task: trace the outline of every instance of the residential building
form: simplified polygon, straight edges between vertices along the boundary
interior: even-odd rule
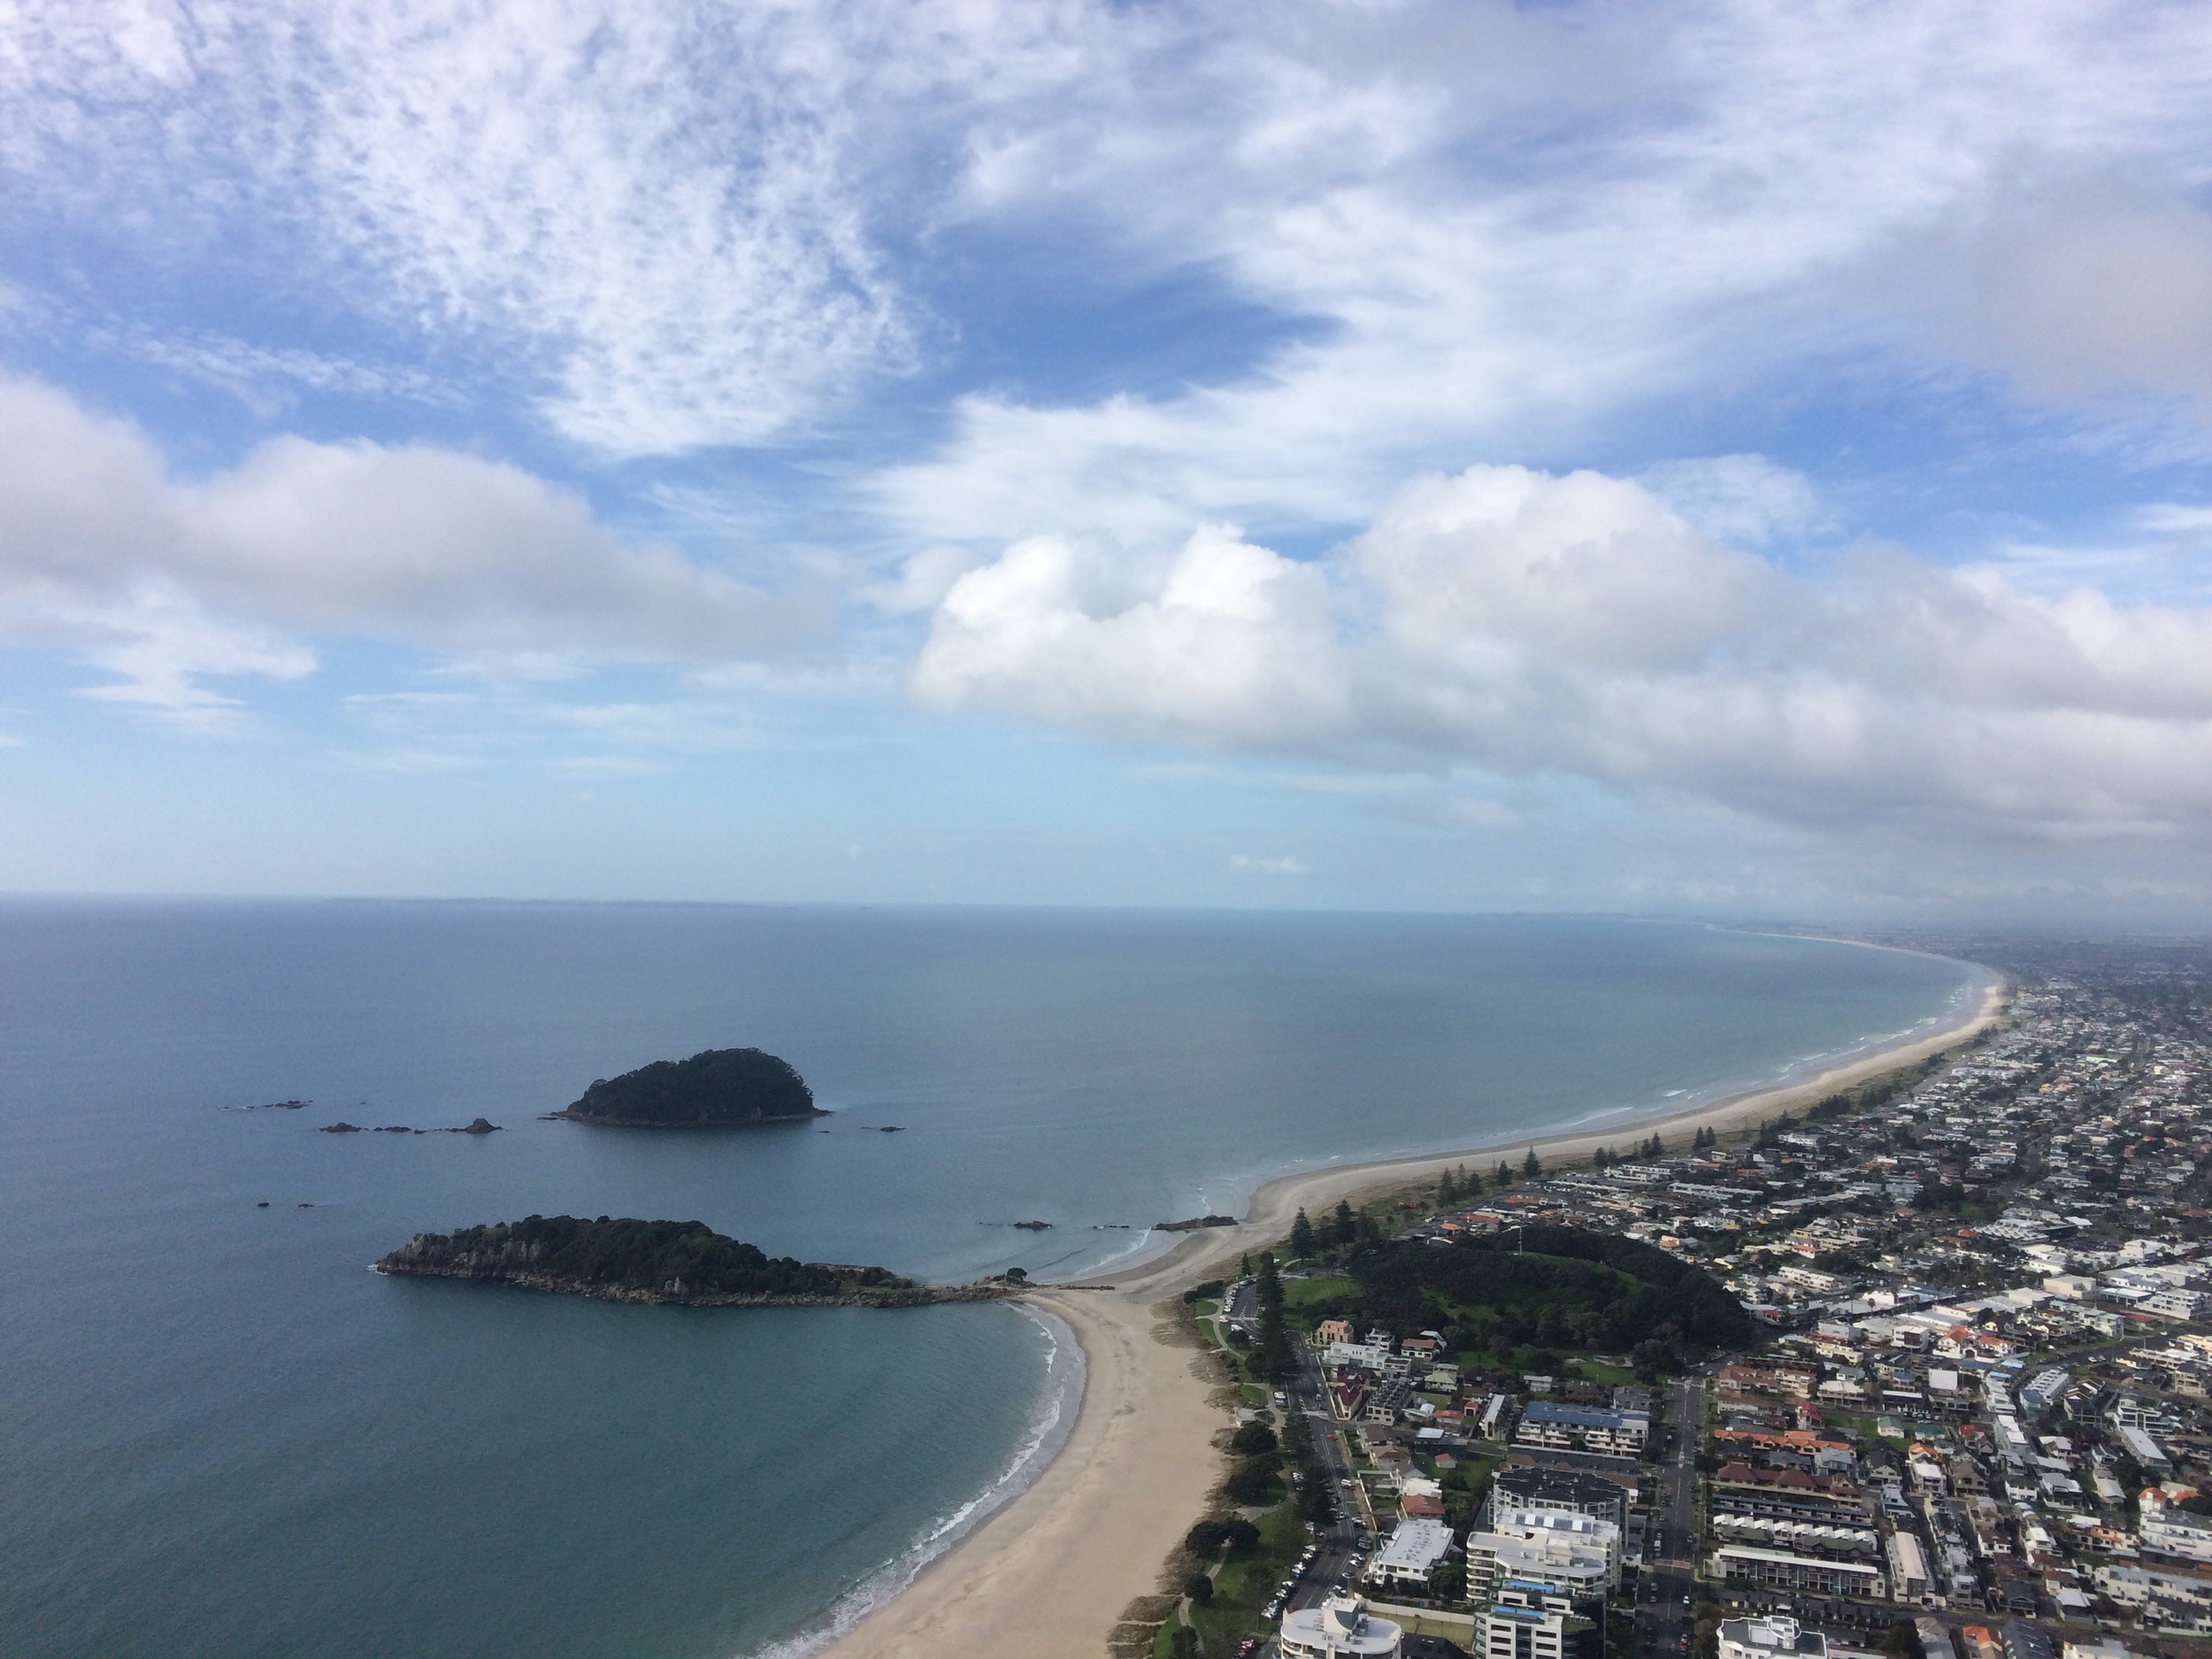
[[[1572,1534],[1545,1532],[1532,1537],[1496,1532],[1471,1532],[1466,1540],[1466,1567],[1470,1598],[1478,1601],[1496,1595],[1497,1586],[1509,1580],[1540,1580],[1555,1584],[1580,1607],[1600,1603],[1617,1580],[1616,1563],[1603,1548],[1578,1540]]]
[[[2019,1403],[2024,1412],[2032,1417],[2044,1417],[2054,1408],[2068,1384],[2069,1373],[2062,1369],[2050,1368],[2041,1371],[2018,1392]]]
[[[2150,1294],[2139,1304],[2143,1311],[2179,1321],[2195,1322],[2203,1318],[2208,1302],[2212,1301],[2203,1294],[2182,1289],[2165,1289]]]
[[[1375,1588],[1419,1595],[1428,1594],[1431,1575],[1452,1548],[1452,1531],[1441,1519],[1409,1517],[1399,1522],[1386,1544],[1369,1563],[1363,1577]]]
[[[1724,1581],[1823,1594],[1839,1594],[1879,1599],[1885,1593],[1885,1578],[1879,1567],[1849,1561],[1819,1559],[1751,1547],[1730,1545],[1716,1550],[1711,1561],[1712,1571]]]
[[[1623,1530],[1611,1521],[1577,1511],[1541,1508],[1517,1508],[1498,1511],[1488,1526],[1491,1534],[1520,1538],[1530,1542],[1558,1538],[1604,1554],[1607,1562],[1609,1587],[1617,1589],[1621,1579]]]
[[[2212,1519],[2166,1504],[2152,1506],[2147,1501],[2140,1516],[2138,1529],[2143,1550],[2200,1563],[2212,1563]]]
[[[1386,1425],[1394,1424],[1411,1401],[1413,1391],[1410,1382],[1403,1378],[1392,1378],[1379,1383],[1368,1398],[1362,1410],[1362,1420],[1370,1423]]]
[[[1794,1618],[1778,1615],[1763,1617],[1722,1621],[1717,1630],[1718,1659],[1778,1659],[1784,1655],[1807,1655],[1810,1659],[1827,1659],[1829,1649],[1825,1636],[1803,1629]]]
[[[1403,1633],[1395,1623],[1369,1613],[1363,1600],[1354,1597],[1331,1597],[1318,1607],[1285,1613],[1279,1627],[1279,1645],[1283,1659],[1402,1659]]]
[[[1621,1483],[1583,1470],[1534,1464],[1509,1464],[1496,1470],[1483,1518],[1486,1523],[1511,1508],[1566,1509],[1598,1517],[1625,1531],[1629,1520],[1630,1489]]]
[[[1492,1605],[1476,1622],[1476,1650],[1482,1659],[1584,1659],[1586,1635],[1595,1630],[1594,1623],[1574,1613],[1572,1599],[1555,1585],[1540,1580],[1509,1580],[1499,1586]]]
[[[1891,1535],[1886,1550],[1891,1567],[1891,1590],[1899,1603],[1932,1605],[1935,1600],[1924,1555],[1917,1537],[1901,1530]]]
[[[1649,1419],[1647,1413],[1569,1405],[1540,1400],[1532,1402],[1524,1412],[1515,1435],[1517,1442],[1561,1448],[1575,1448],[1620,1455],[1634,1455],[1641,1452],[1648,1435]]]

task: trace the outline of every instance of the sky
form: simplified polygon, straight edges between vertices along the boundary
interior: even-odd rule
[[[1525,4],[1289,0],[1265,9],[1051,0],[710,4],[638,0],[0,0],[0,891],[1509,910],[2199,930],[2212,926],[2212,36],[2200,6],[2158,3]]]

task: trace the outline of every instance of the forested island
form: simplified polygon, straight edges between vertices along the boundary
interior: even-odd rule
[[[716,1233],[701,1222],[532,1215],[520,1221],[462,1229],[449,1234],[422,1233],[373,1264],[380,1273],[475,1280],[617,1301],[698,1306],[858,1305],[888,1308],[994,1299],[1008,1293],[1004,1285],[947,1287],[929,1286],[878,1267],[803,1263],[789,1257],[770,1257],[756,1246]]]
[[[660,1127],[736,1125],[803,1119],[826,1114],[815,1105],[811,1091],[798,1072],[785,1060],[755,1048],[702,1051],[682,1061],[658,1061],[611,1079],[595,1079],[580,1099],[555,1116],[585,1123]]]

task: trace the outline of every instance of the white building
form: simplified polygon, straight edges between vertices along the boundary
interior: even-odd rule
[[[2119,1427],[2118,1435],[2123,1444],[2143,1470],[2162,1476],[2171,1471],[2171,1460],[2152,1438],[2139,1427],[2128,1425]]]
[[[1648,1435],[1649,1414],[1567,1405],[1533,1400],[1525,1410],[1516,1433],[1517,1442],[1556,1448],[1578,1448],[1609,1455],[1635,1455],[1641,1452]]]
[[[1366,1582],[1378,1588],[1426,1594],[1431,1575],[1452,1547],[1452,1531],[1445,1522],[1433,1518],[1414,1517],[1401,1519],[1383,1549],[1377,1554],[1365,1571]]]
[[[1582,1634],[1591,1627],[1591,1622],[1573,1613],[1573,1598],[1556,1585],[1539,1580],[1510,1580],[1500,1586],[1494,1604],[1476,1622],[1476,1651],[1481,1659],[1564,1659],[1579,1651]]]
[[[1616,1579],[1603,1548],[1577,1540],[1572,1534],[1547,1531],[1533,1538],[1486,1531],[1471,1533],[1466,1541],[1466,1565],[1470,1598],[1479,1600],[1496,1594],[1498,1586],[1511,1580],[1545,1581],[1557,1585],[1578,1604],[1601,1602]]]
[[[1402,1631],[1395,1623],[1367,1613],[1364,1602],[1357,1597],[1330,1597],[1318,1607],[1286,1613],[1280,1623],[1279,1643],[1283,1659],[1399,1659],[1402,1652]]]
[[[1724,1581],[1823,1594],[1842,1594],[1878,1600],[1884,1594],[1885,1578],[1878,1567],[1859,1563],[1800,1556],[1779,1551],[1733,1545],[1720,1548],[1711,1558],[1712,1573]]]
[[[2144,1311],[2178,1321],[2195,1322],[2203,1319],[2208,1297],[2198,1292],[2176,1288],[2155,1292],[2145,1298],[2140,1305]]]
[[[1929,1571],[1918,1540],[1909,1532],[1900,1531],[1890,1536],[1887,1552],[1892,1569],[1891,1586],[1895,1600],[1901,1603],[1935,1604]]]
[[[1779,1659],[1783,1655],[1805,1655],[1809,1659],[1827,1659],[1828,1645],[1824,1635],[1803,1630],[1795,1619],[1778,1615],[1770,1617],[1722,1621],[1718,1628],[1718,1659]]]
[[[1493,1517],[1488,1530],[1493,1535],[1517,1537],[1532,1542],[1561,1538],[1606,1555],[1609,1588],[1619,1587],[1623,1549],[1621,1529],[1609,1520],[1576,1511],[1539,1507],[1501,1508]]]
[[[1322,1356],[1324,1364],[1333,1370],[1356,1368],[1379,1372],[1385,1370],[1393,1356],[1389,1344],[1337,1341],[1330,1344]]]
[[[2138,1530],[2144,1550],[2200,1563],[2212,1563],[2212,1519],[2168,1505],[2151,1506],[2147,1502],[2141,1512]]]
[[[2032,1417],[2046,1416],[2056,1403],[2068,1384],[2069,1373],[2062,1369],[2048,1367],[2019,1390],[2019,1403]]]

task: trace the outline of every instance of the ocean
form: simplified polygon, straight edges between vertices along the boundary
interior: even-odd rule
[[[1150,1223],[1240,1208],[1261,1181],[1294,1170],[1653,1115],[1778,1079],[1952,1019],[1980,994],[1980,971],[1922,956],[1680,925],[1567,918],[521,904],[16,902],[0,906],[0,1287],[7,1340],[0,1346],[0,1647],[13,1655],[543,1655],[547,1659],[723,1659],[803,1653],[1018,1487],[1071,1425],[1080,1359],[1052,1321],[991,1304],[889,1312],[649,1309],[373,1275],[366,1263],[415,1233],[541,1212],[698,1218],[771,1251],[958,1281],[1018,1264],[1043,1279],[1106,1271],[1161,1244]],[[601,1076],[726,1045],[764,1047],[796,1064],[833,1115],[814,1123],[714,1132],[614,1130],[541,1120]],[[318,1133],[329,1122],[441,1131],[484,1115],[499,1134]]]

